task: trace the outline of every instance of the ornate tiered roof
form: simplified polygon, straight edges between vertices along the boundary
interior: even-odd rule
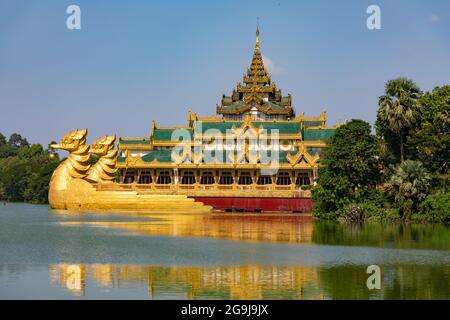
[[[283,115],[289,117],[295,117],[295,112],[291,105],[291,95],[283,97],[281,91],[277,87],[266,70],[260,48],[259,35],[259,29],[257,29],[255,47],[253,57],[250,65],[243,77],[243,83],[238,83],[231,96],[227,96],[223,95],[221,105],[217,107],[217,114],[227,115],[229,114],[240,115],[254,108],[267,115]]]
[[[153,121],[149,137],[141,138],[120,138],[118,146],[120,154],[117,160],[119,168],[175,168],[179,165],[172,158],[172,150],[183,140],[188,139],[188,144],[193,150],[196,145],[207,144],[210,138],[216,139],[218,134],[225,138],[229,135],[237,140],[243,133],[251,131],[257,139],[276,136],[280,141],[280,146],[278,152],[280,166],[286,169],[307,169],[316,168],[320,162],[320,153],[326,146],[328,140],[338,126],[327,127],[325,111],[316,117],[307,117],[302,113],[296,117],[292,106],[290,95],[283,97],[280,91],[274,83],[265,68],[260,48],[259,37],[259,30],[257,29],[254,53],[250,66],[243,78],[243,82],[238,84],[231,96],[223,96],[221,105],[217,107],[217,116],[201,117],[190,110],[186,127],[160,127]],[[209,164],[199,163],[209,168],[229,168],[234,166],[245,167],[238,158],[244,153],[235,151],[235,155],[223,154],[223,159],[217,163]],[[255,108],[266,115],[276,115],[273,117],[254,117]],[[197,168],[197,163],[189,166]],[[223,115],[239,115],[234,117]]]

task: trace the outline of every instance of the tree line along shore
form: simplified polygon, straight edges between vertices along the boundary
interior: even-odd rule
[[[353,120],[340,127],[330,139],[327,147],[321,157],[321,165],[318,176],[318,187],[313,189],[314,215],[321,219],[358,222],[373,221],[410,221],[422,223],[450,223],[449,161],[450,157],[450,85],[438,87],[431,92],[424,93],[413,81],[405,78],[400,78],[386,82],[384,96],[379,97],[377,115],[374,135],[369,124],[360,120]]]

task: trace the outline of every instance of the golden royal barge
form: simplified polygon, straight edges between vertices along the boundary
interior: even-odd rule
[[[291,103],[291,95],[283,96],[266,70],[260,48],[258,29],[253,57],[242,83],[238,83],[230,96],[224,95],[214,117],[201,117],[190,110],[186,127],[160,127],[154,121],[148,138],[120,138],[115,151],[115,136],[104,137],[96,141],[90,146],[86,144],[87,130],[77,130],[66,135],[54,148],[67,150],[70,154],[55,172],[50,183],[49,200],[51,207],[58,209],[103,210],[107,209],[128,210],[141,209],[149,211],[188,211],[208,212],[212,210],[260,212],[264,211],[307,212],[312,211],[311,188],[316,182],[321,153],[337,126],[327,128],[325,111],[319,117],[307,118],[302,114],[297,117]],[[93,166],[88,165],[92,154],[99,158]]]

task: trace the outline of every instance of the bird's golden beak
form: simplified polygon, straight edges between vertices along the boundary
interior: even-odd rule
[[[54,149],[60,149],[63,147],[59,144],[51,144],[50,147]]]

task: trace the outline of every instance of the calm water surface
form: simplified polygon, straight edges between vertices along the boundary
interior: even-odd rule
[[[207,215],[126,213],[75,213],[52,211],[49,207],[20,204],[0,205],[0,299],[28,298],[37,299],[290,299],[450,299],[450,228],[445,226],[421,225],[376,225],[354,226],[312,221],[306,217],[288,215],[211,214]],[[366,268],[374,264],[380,266],[382,271],[382,290],[368,290]]]

